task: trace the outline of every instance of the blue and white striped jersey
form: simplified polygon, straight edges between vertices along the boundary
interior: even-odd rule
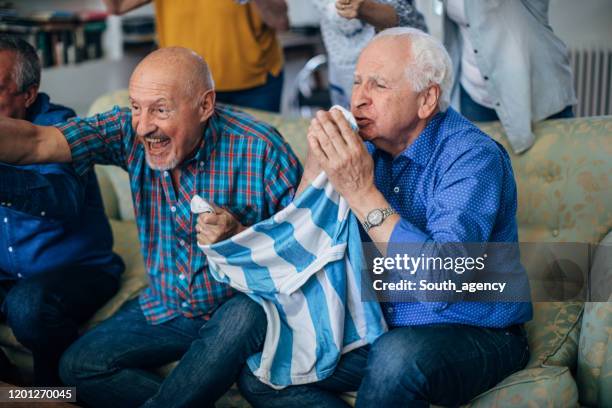
[[[268,324],[266,337],[262,352],[250,357],[248,363],[251,370],[263,382],[276,388],[319,381],[331,375],[342,354],[372,342],[387,329],[379,304],[361,301],[361,270],[365,266],[357,221],[346,203],[329,183],[323,172],[302,195],[275,216],[259,223],[227,240],[212,245],[200,247],[207,256],[211,273],[214,278],[248,294],[265,308]]]

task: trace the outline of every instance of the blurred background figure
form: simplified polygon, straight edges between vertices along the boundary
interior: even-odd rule
[[[409,26],[428,31],[422,14],[417,11],[410,0],[311,0],[320,14],[320,27],[328,58],[328,65],[329,83],[331,102],[348,108],[351,95],[354,69],[360,52],[377,31],[396,26]]]
[[[190,48],[207,60],[215,81],[216,101],[276,112],[280,112],[283,78],[283,54],[275,33],[289,29],[286,0],[156,0],[154,3],[159,47],[178,46]],[[104,0],[109,11],[114,14],[123,14],[131,10],[151,2],[151,0]]]
[[[548,20],[549,0],[484,1],[464,0],[445,0],[444,43],[453,61],[455,76],[452,98],[453,106],[471,121],[491,121],[500,120],[515,153],[524,152],[532,146],[534,139],[531,127],[532,123],[549,118],[573,117],[572,105],[577,102],[574,90],[567,47],[553,32]]]

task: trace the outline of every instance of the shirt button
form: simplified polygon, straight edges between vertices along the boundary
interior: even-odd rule
[[[168,177],[169,175],[169,173],[166,169],[163,173],[164,177]]]
[[[391,312],[392,314],[394,310],[393,307],[389,307],[387,310],[387,311],[390,315]]]
[[[8,249],[9,252],[13,252],[13,247],[11,246],[9,246]]]
[[[179,243],[181,246],[185,246],[185,242],[182,238],[181,240],[180,238]]]
[[[45,211],[41,211],[40,215],[44,217],[46,215]]]
[[[18,273],[17,276],[18,278],[22,278],[24,276],[20,273]]]
[[[478,50],[476,49],[474,49],[474,53],[477,54],[478,52]]]
[[[559,231],[558,229],[554,229],[552,232],[552,234],[555,238],[556,237],[559,235]]]
[[[184,274],[180,274],[179,277],[180,280],[184,280],[185,279],[185,275]]]
[[[172,213],[176,212],[176,207],[175,206],[171,206],[170,208],[171,212],[174,212]]]
[[[185,302],[185,301],[181,303],[181,306],[184,308],[188,308],[188,306],[189,306],[187,302]]]
[[[397,185],[396,188],[395,186],[393,190],[395,193],[399,193],[400,189]]]
[[[4,217],[4,223],[8,223],[8,218],[6,217]]]
[[[489,80],[489,77],[488,76],[484,76],[484,80],[487,81]]]
[[[204,167],[204,162],[202,161],[200,161],[199,164],[200,167]]]

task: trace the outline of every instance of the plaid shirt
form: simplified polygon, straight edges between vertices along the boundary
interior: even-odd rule
[[[207,318],[214,309],[234,294],[228,285],[212,280],[205,255],[198,249],[195,230],[196,218],[190,211],[190,200],[196,193],[233,213],[242,224],[248,226],[270,217],[292,201],[302,170],[298,160],[290,148],[274,128],[258,121],[246,114],[219,104],[215,114],[210,118],[203,137],[203,142],[192,158],[180,164],[181,172],[179,185],[174,189],[169,172],[153,170],[146,163],[144,149],[131,126],[131,114],[129,110],[116,107],[111,111],[88,118],[76,118],[58,126],[69,142],[74,166],[79,173],[85,173],[95,164],[114,164],[126,169],[129,173],[142,253],[151,284],[140,296],[141,309],[151,324],[159,324],[180,315],[190,318]]]

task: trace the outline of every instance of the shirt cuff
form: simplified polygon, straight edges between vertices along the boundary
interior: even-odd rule
[[[417,243],[424,243],[428,241],[430,237],[411,223],[400,217],[400,220],[395,226],[390,237],[389,243],[395,244],[410,243],[414,244]]]
[[[71,164],[76,173],[80,176],[83,176],[93,169],[93,164],[89,158],[90,154],[86,145],[79,140],[80,136],[79,132],[74,132],[75,125],[73,121],[70,121],[62,125],[57,125],[56,127],[63,135],[67,139],[71,152]]]

